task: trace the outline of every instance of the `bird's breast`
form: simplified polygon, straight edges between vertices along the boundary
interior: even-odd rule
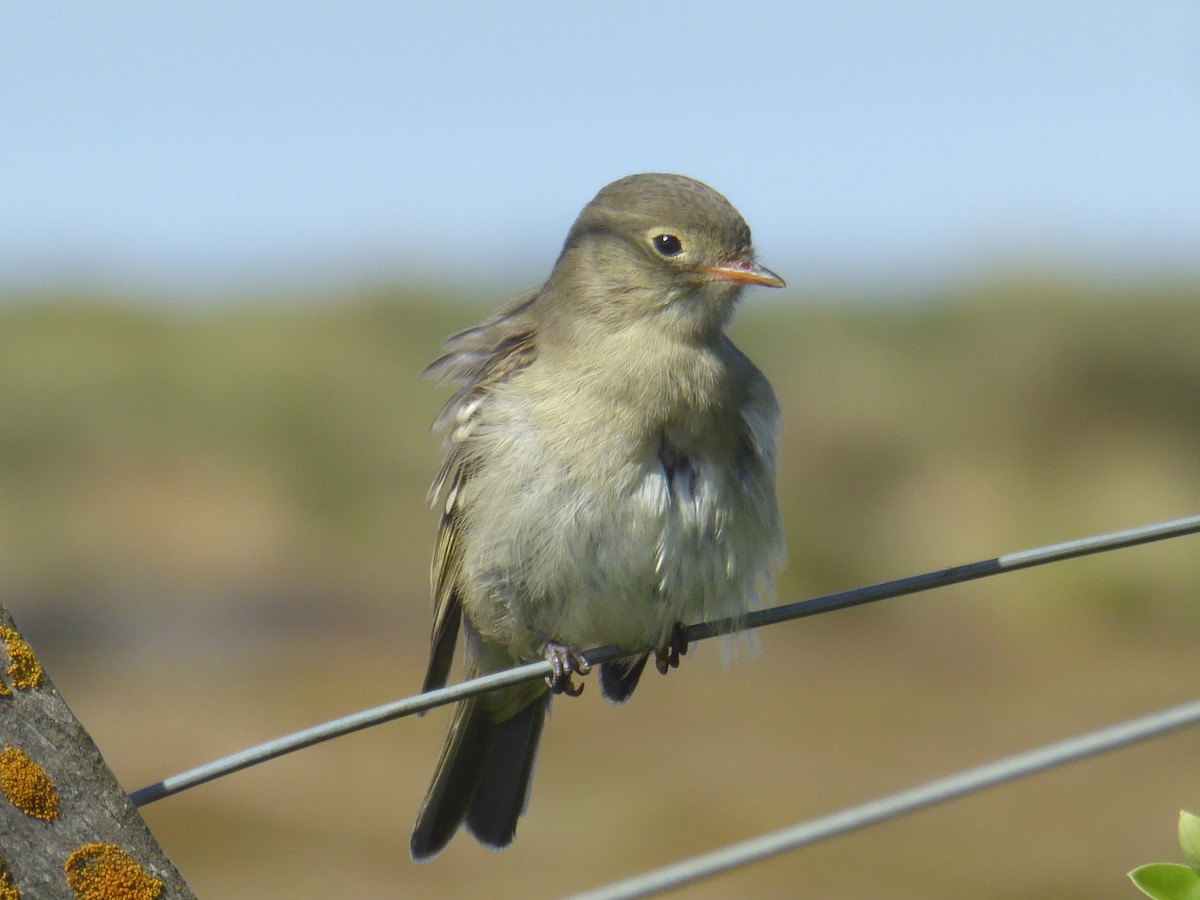
[[[479,628],[514,644],[504,631],[523,632],[526,647],[548,638],[582,647],[609,643],[634,649],[661,644],[675,622],[736,615],[768,596],[773,563],[780,546],[771,462],[760,451],[772,438],[753,435],[745,411],[697,388],[691,378],[692,396],[673,392],[671,375],[628,380],[604,374],[590,379],[571,376],[510,385],[493,392],[472,435],[477,463],[459,501],[464,513],[464,572],[476,595],[464,605]]]

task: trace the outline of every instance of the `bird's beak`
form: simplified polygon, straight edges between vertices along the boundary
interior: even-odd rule
[[[701,273],[713,279],[741,284],[757,285],[775,288],[783,288],[786,283],[780,276],[768,269],[749,260],[743,259],[735,259],[720,265],[701,269]]]

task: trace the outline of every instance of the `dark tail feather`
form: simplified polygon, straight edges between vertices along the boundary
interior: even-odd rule
[[[488,766],[466,816],[467,826],[472,835],[486,846],[498,849],[509,845],[514,837],[518,819],[524,812],[528,801],[531,778],[539,742],[551,696],[546,694],[528,705],[517,716],[499,725]]]
[[[431,786],[422,804],[410,842],[411,857],[418,862],[433,858],[446,846],[465,819],[471,833],[484,845],[498,849],[512,843],[518,818],[523,812],[527,801],[534,762],[550,699],[548,694],[537,698],[512,718],[496,725],[475,698],[459,703],[450,724]]]
[[[635,689],[648,659],[648,653],[633,662],[625,661],[602,664],[600,668],[600,682],[602,695],[611,702],[618,703],[626,701]]]
[[[423,861],[434,857],[445,847],[465,818],[486,772],[499,729],[479,706],[476,697],[459,703],[449,726],[433,780],[421,806],[410,842],[410,850],[414,860]]]

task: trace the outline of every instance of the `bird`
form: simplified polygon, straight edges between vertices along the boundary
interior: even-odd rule
[[[463,634],[465,679],[545,658],[551,662],[551,676],[462,700],[453,712],[431,784],[420,807],[410,842],[414,861],[436,857],[462,825],[485,847],[499,850],[512,842],[528,801],[534,762],[552,696],[582,691],[572,678],[590,670],[582,649],[611,644],[630,653],[628,659],[599,666],[600,693],[615,704],[629,699],[651,654],[664,674],[687,652],[683,623],[737,616],[770,600],[785,550],[775,488],[779,403],[765,375],[731,342],[725,331],[745,286],[785,287],[784,279],[757,262],[748,225],[717,190],[684,175],[653,173],[627,176],[602,188],[577,217],[543,286],[512,301],[479,324],[451,336],[424,375],[457,388],[433,423],[445,433],[443,462],[430,490],[430,501],[441,509],[431,573],[434,614],[424,691],[446,685],[460,630]]]

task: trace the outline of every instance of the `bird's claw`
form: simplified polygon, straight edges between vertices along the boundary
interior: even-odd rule
[[[688,642],[684,625],[678,621],[673,627],[666,645],[655,651],[656,668],[660,674],[666,674],[670,668],[678,668],[681,656],[686,655],[688,648]]]
[[[571,647],[551,641],[546,644],[544,650],[546,659],[552,667],[552,673],[545,678],[553,694],[565,694],[572,697],[581,695],[585,684],[575,684],[572,679],[573,674],[586,675],[590,672],[590,665],[578,651]]]

